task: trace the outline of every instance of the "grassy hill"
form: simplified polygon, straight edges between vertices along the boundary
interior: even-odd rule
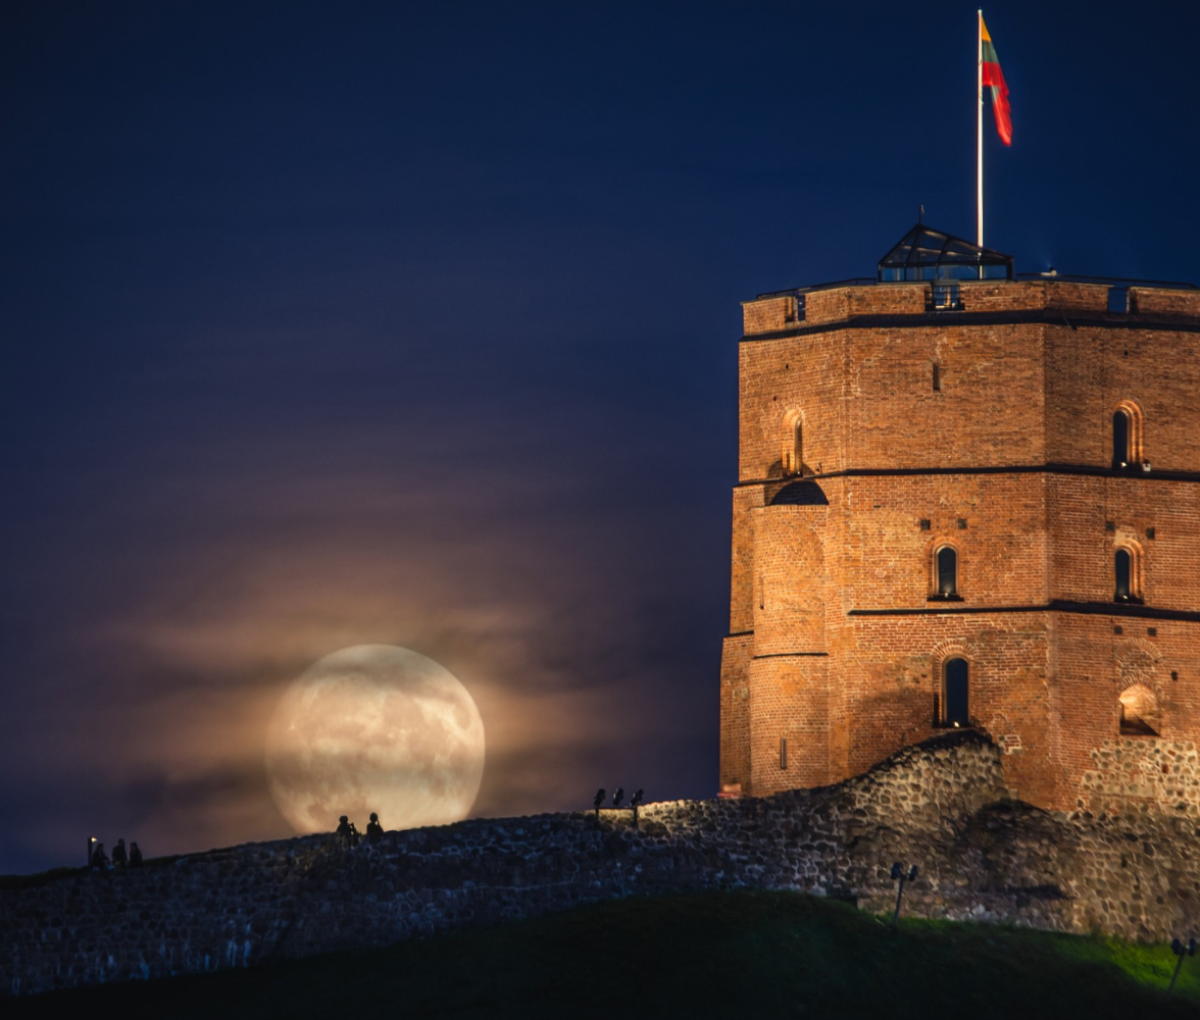
[[[352,1016],[357,1020],[404,1017],[579,1018],[625,1016],[754,1017],[914,1017],[1014,1018],[1200,1017],[1200,956],[1187,959],[1172,1003],[1163,998],[1176,959],[1167,947],[980,925],[904,920],[897,930],[845,904],[789,893],[712,892],[620,901],[479,931],[405,943],[387,949],[337,954],[255,969],[57,993],[5,1002],[5,1017],[45,1016],[48,1006],[72,1015],[173,1018],[284,1018]]]

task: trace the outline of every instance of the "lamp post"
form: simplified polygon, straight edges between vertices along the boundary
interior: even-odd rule
[[[638,825],[638,811],[643,801],[644,793],[643,789],[638,789],[631,799],[630,803],[633,813],[633,824],[636,829]]]
[[[896,926],[900,915],[902,898],[906,882],[914,881],[919,872],[917,865],[913,864],[906,873],[901,862],[894,862],[891,871],[891,878],[899,881],[896,905],[891,925]]]
[[[1182,967],[1184,956],[1195,956],[1197,945],[1196,938],[1192,937],[1186,945],[1177,937],[1171,942],[1171,949],[1178,958],[1167,993],[1166,997],[1170,999]]]

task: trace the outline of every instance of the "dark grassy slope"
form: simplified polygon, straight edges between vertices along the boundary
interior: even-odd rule
[[[183,1018],[356,1017],[516,1017],[709,1016],[904,1017],[957,1016],[965,1018],[1200,1017],[1200,958],[1187,960],[1174,1003],[1162,999],[1175,959],[1168,948],[989,926],[903,921],[898,932],[845,904],[790,893],[716,892],[614,902],[546,918],[366,952],[339,954],[256,969],[59,993],[6,1002],[5,1017],[64,1015]]]

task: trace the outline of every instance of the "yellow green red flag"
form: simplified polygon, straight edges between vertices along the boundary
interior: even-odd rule
[[[1012,127],[1011,112],[1008,96],[1008,90],[991,37],[980,15],[979,21],[981,37],[980,45],[981,59],[981,81],[983,85],[991,87],[992,103],[998,134],[1006,146],[1012,144]]]

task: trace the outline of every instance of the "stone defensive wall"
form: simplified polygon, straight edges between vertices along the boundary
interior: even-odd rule
[[[960,730],[905,749],[864,774],[836,786],[785,792],[771,797],[658,803],[642,808],[636,829],[629,810],[573,813],[468,821],[448,826],[386,833],[376,844],[345,847],[330,835],[246,845],[155,862],[136,870],[57,873],[0,881],[0,995],[21,995],[90,984],[250,966],[331,951],[379,945],[456,929],[536,916],[592,902],[681,890],[752,887],[838,897],[882,914],[895,906],[891,863],[918,864],[921,874],[905,891],[906,915],[999,922],[1071,932],[1103,932],[1146,941],[1200,934],[1200,762],[1194,745],[1154,746],[1145,762],[1114,746],[1097,759],[1093,780],[1100,812],[1050,813],[1011,799],[1003,783],[1000,749],[975,732]],[[1156,810],[1143,810],[1137,787],[1151,771],[1172,774],[1176,792]]]

